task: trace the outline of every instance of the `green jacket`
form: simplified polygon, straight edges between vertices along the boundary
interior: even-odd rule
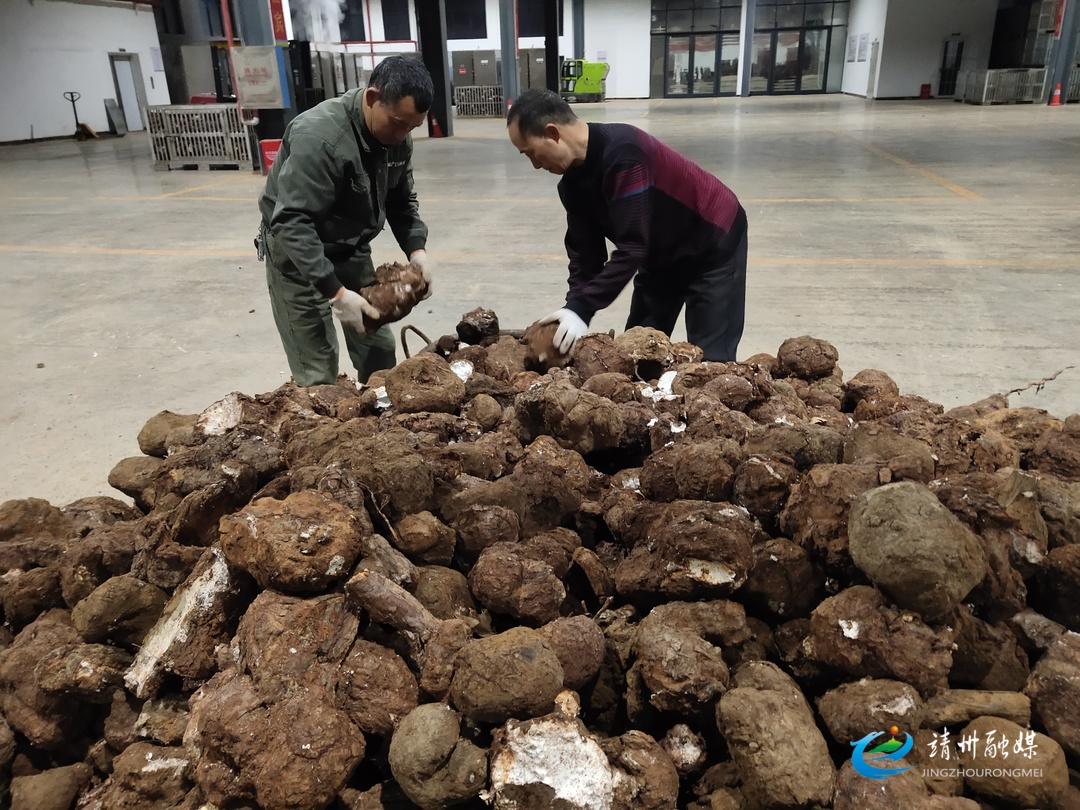
[[[266,247],[272,263],[280,268],[289,262],[323,294],[331,298],[343,286],[334,269],[360,253],[367,254],[370,241],[382,231],[387,219],[398,242],[407,255],[426,246],[427,228],[420,218],[413,186],[411,161],[412,141],[384,148],[367,130],[361,110],[361,89],[354,89],[297,116],[288,126],[259,203],[263,221],[268,234]]]

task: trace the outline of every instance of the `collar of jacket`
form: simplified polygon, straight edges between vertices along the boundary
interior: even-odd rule
[[[367,127],[362,108],[364,88],[354,88],[342,96],[342,101],[345,105],[350,120],[358,136],[358,140],[362,149],[366,152],[386,149],[374,137]]]

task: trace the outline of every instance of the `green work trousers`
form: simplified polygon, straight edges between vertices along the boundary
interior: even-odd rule
[[[287,261],[280,267],[274,265],[268,256],[266,263],[266,275],[273,315],[286,354],[293,379],[300,387],[334,383],[338,373],[338,343],[330,302]],[[366,334],[344,326],[346,347],[360,382],[366,382],[373,372],[393,367],[396,363],[395,342],[391,329],[385,325],[372,334]],[[346,288],[355,291],[374,282],[374,270],[370,255],[363,253],[336,267],[336,274]]]

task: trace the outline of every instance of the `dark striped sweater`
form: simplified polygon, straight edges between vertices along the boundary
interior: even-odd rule
[[[590,124],[586,159],[566,173],[557,187],[567,215],[566,249],[569,259],[569,288],[566,305],[588,322],[597,311],[610,305],[637,271],[665,283],[678,284],[695,274],[722,264],[734,252],[746,230],[746,215],[734,193],[714,176],[642,130],[627,124]],[[609,258],[605,237],[616,246]]]

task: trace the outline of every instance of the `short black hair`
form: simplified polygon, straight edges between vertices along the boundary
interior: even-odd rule
[[[507,127],[516,120],[522,135],[543,136],[545,127],[550,123],[563,124],[571,123],[578,119],[568,103],[558,94],[549,90],[533,88],[525,91],[514,101],[507,114]]]
[[[418,112],[425,112],[429,110],[433,101],[434,89],[432,79],[426,67],[418,58],[396,55],[382,60],[373,70],[368,81],[368,86],[376,88],[380,91],[381,99],[388,104],[395,104],[406,97],[412,97]]]

